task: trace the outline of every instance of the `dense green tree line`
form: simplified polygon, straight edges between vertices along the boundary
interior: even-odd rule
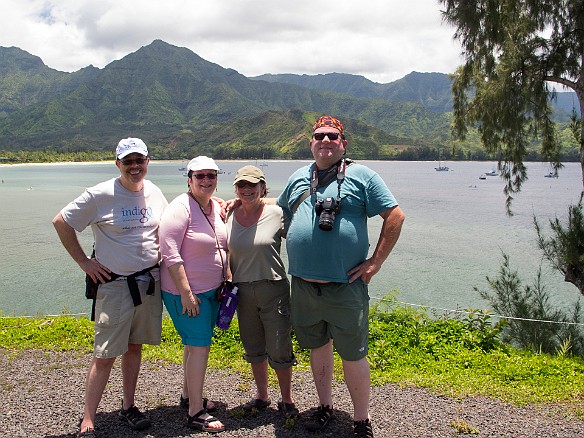
[[[18,163],[38,163],[61,162],[80,162],[113,160],[115,158],[113,151],[68,151],[42,150],[26,151],[0,151],[0,163],[7,163],[11,164]]]

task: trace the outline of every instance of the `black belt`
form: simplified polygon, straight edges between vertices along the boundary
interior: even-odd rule
[[[148,274],[149,278],[149,284],[147,292],[147,295],[154,295],[155,289],[155,280],[150,272],[151,270],[159,267],[159,265],[157,264],[153,266],[132,274],[126,277],[128,286],[131,294],[134,306],[142,304],[136,278],[143,275]],[[123,276],[123,275],[113,273],[113,272],[109,274],[111,279],[104,281],[107,283],[115,280]]]
[[[154,295],[155,291],[155,280],[150,272],[151,270],[159,267],[159,263],[153,266],[132,274],[126,277],[129,290],[135,307],[141,305],[142,303],[136,278],[143,275],[148,274],[149,278],[149,285],[147,291],[147,295]],[[111,272],[109,273],[110,279],[105,279],[104,283],[108,283],[122,277],[122,275]],[[93,301],[91,320],[95,321],[95,298]]]

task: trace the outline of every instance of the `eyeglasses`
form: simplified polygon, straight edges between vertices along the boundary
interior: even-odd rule
[[[342,134],[331,132],[322,132],[318,133],[314,133],[313,136],[316,140],[321,141],[327,136],[329,140],[334,141],[338,139],[338,137]]]
[[[236,185],[240,189],[245,187],[248,186],[251,188],[255,188],[259,183],[252,183],[248,181],[243,180],[237,182]]]
[[[118,160],[125,166],[130,166],[134,164],[141,165],[147,162],[148,160],[148,158],[138,158],[134,159],[126,159]]]
[[[196,178],[198,180],[203,180],[205,177],[209,179],[209,180],[213,180],[216,179],[217,175],[218,174],[212,173],[201,173],[197,174],[192,174],[192,177]]]

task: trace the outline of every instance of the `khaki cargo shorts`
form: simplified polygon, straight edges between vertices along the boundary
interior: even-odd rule
[[[162,301],[160,287],[160,281],[156,281],[154,295],[147,295],[149,282],[140,280],[137,281],[142,303],[139,307],[134,305],[126,279],[122,279],[99,285],[97,292],[95,314],[94,355],[98,358],[113,358],[124,354],[128,349],[128,344],[144,344],[159,345],[161,340],[162,316]]]

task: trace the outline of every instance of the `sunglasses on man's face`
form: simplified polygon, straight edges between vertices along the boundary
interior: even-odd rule
[[[329,132],[322,132],[318,133],[314,133],[313,136],[316,140],[321,141],[325,138],[325,136],[329,138],[329,140],[333,141],[337,140],[340,135],[339,133]]]
[[[212,180],[216,179],[216,176],[218,176],[214,173],[201,173],[197,174],[192,174],[192,177],[197,179],[198,180],[202,180],[205,178]]]
[[[241,180],[243,181],[238,181],[236,184],[237,187],[241,189],[246,187],[247,186],[251,187],[249,188],[254,188],[260,183],[254,183],[247,181]]]
[[[148,158],[138,158],[134,159],[123,159],[119,161],[125,166],[130,166],[134,164],[140,165],[145,164],[148,160]]]

